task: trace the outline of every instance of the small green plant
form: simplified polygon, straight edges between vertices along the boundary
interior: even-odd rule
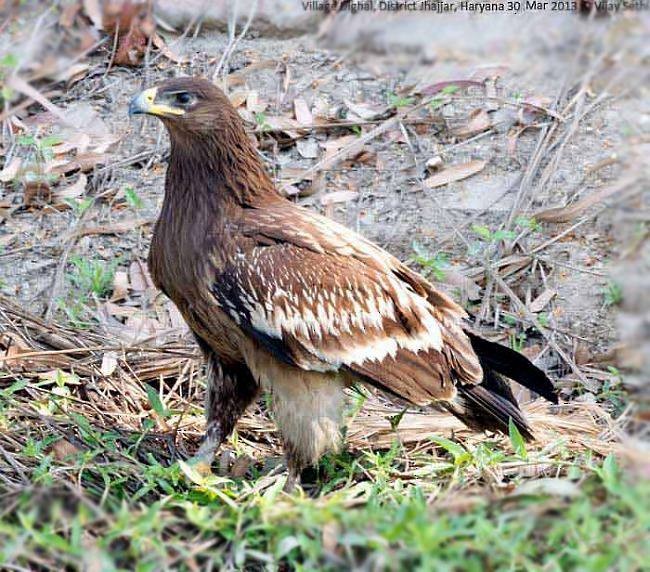
[[[617,282],[611,281],[604,287],[603,294],[604,304],[606,307],[610,307],[619,305],[622,301],[623,297],[622,287]]]
[[[597,396],[598,400],[603,403],[608,404],[611,408],[613,415],[617,418],[624,410],[627,399],[627,393],[623,385],[622,375],[619,369],[613,366],[608,366],[608,371],[612,376],[605,380]]]
[[[510,343],[510,347],[517,352],[521,352],[524,347],[525,342],[527,338],[526,334],[522,333],[517,333],[519,334],[511,333],[509,339]]]
[[[13,183],[16,188],[19,188],[21,183],[29,184],[42,185],[47,188],[59,178],[59,175],[47,171],[46,165],[54,156],[54,147],[62,142],[60,138],[53,136],[38,138],[32,135],[22,135],[16,138],[16,143],[21,149],[20,154],[23,159],[25,165],[21,177],[14,180]]]
[[[358,137],[360,137],[362,134],[362,130],[360,126],[358,125],[355,125],[351,126],[351,128],[352,132]]]
[[[514,219],[517,226],[523,229],[529,229],[533,232],[537,232],[541,231],[542,227],[540,223],[533,217],[527,217],[521,216]]]
[[[414,242],[412,246],[415,254],[412,258],[413,261],[421,265],[427,275],[429,274],[433,275],[434,279],[438,281],[444,281],[445,277],[445,271],[450,265],[448,253],[443,252],[439,252],[432,256],[428,254],[420,244]]]
[[[259,130],[263,132],[272,129],[268,122],[266,115],[262,112],[257,112],[254,114],[254,118]]]
[[[539,325],[545,328],[549,328],[549,317],[547,313],[546,312],[542,312],[538,314],[537,313],[537,318]]]
[[[503,320],[506,324],[510,326],[514,326],[518,323],[518,319],[514,316],[509,314],[503,314]]]
[[[93,203],[93,198],[76,199],[68,198],[70,199],[65,199],[65,203],[68,204],[75,214],[77,218],[83,217],[83,215]]]
[[[414,100],[412,97],[407,97],[399,96],[396,94],[392,93],[388,95],[388,99],[389,105],[396,108],[400,108],[407,107],[413,104]]]
[[[440,93],[444,95],[452,95],[456,93],[460,90],[460,87],[456,85],[452,84],[447,86],[446,86],[442,89]]]
[[[434,112],[436,111],[445,104],[449,102],[448,96],[452,95],[457,92],[460,88],[455,85],[450,85],[444,87],[434,99],[429,103],[429,107],[430,111]]]
[[[142,198],[138,194],[132,186],[128,186],[124,188],[124,193],[126,201],[130,208],[134,210],[138,210],[142,208],[144,204]]]
[[[20,135],[16,141],[18,145],[26,148],[33,153],[36,161],[43,161],[52,160],[54,153],[53,148],[62,143],[62,138],[55,136],[47,136],[42,138],[38,138],[32,135]]]
[[[18,66],[18,58],[12,53],[8,53],[0,58],[0,101],[5,102],[9,102],[13,100],[15,95],[13,89],[7,85],[4,80],[9,72]]]
[[[487,226],[474,224],[472,227],[473,232],[482,240],[487,243],[495,244],[503,240],[511,240],[516,237],[516,233],[513,231],[505,230],[501,229],[496,231],[491,231]]]
[[[119,263],[119,259],[109,263],[97,260],[90,260],[76,255],[71,257],[70,261],[73,268],[69,275],[70,280],[74,286],[78,288],[82,293],[92,293],[100,298],[106,296],[111,290],[116,267]]]
[[[510,417],[508,426],[509,438],[516,455],[522,459],[527,461],[528,455],[524,439],[521,434],[511,418]]]

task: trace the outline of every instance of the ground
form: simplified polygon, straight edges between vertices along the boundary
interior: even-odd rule
[[[641,570],[647,567],[650,523],[647,409],[642,405],[648,366],[648,144],[647,19],[642,12],[588,20],[566,13],[423,17],[337,14],[279,29],[253,26],[240,42],[200,21],[172,32],[157,22],[168,53],[152,44],[135,67],[116,64],[120,43],[90,28],[83,6],[63,25],[63,7],[13,14],[0,29],[3,114],[0,220],[0,565],[8,569],[388,569]],[[276,183],[295,200],[351,226],[423,272],[466,307],[484,334],[526,353],[557,382],[564,404],[551,408],[527,392],[518,391],[538,440],[525,446],[515,429],[508,437],[474,434],[439,411],[408,409],[364,388],[350,394],[345,449],[326,457],[294,496],[281,492],[287,474],[265,397],[245,415],[224,450],[213,478],[199,476],[183,461],[196,447],[203,430],[204,371],[199,354],[176,310],[152,285],[145,265],[151,228],[162,199],[168,139],[157,121],[127,118],[128,99],[142,87],[176,74],[216,75],[239,109]],[[75,52],[87,31],[100,48]]]

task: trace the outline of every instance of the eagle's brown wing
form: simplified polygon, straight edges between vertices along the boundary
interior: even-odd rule
[[[451,399],[455,394],[454,382],[477,383],[482,380],[482,371],[468,338],[459,326],[463,310],[458,311],[453,303],[435,306],[425,289],[404,278],[404,268],[391,268],[391,259],[382,249],[371,245],[386,261],[335,233],[322,232],[330,242],[319,241],[319,232],[311,217],[301,220],[302,209],[287,209],[285,205],[285,219],[280,227],[270,224],[265,233],[264,211],[257,211],[252,225],[244,225],[247,237],[256,237],[257,246],[235,256],[215,278],[212,291],[220,306],[247,333],[279,359],[304,369],[320,371],[346,371],[412,402],[422,404],[438,399]],[[338,248],[331,244],[334,239],[339,241]]]
[[[459,320],[467,316],[464,309],[443,293],[438,291],[423,277],[409,268],[401,261],[374,243],[348,228],[322,215],[295,205],[289,208],[286,201],[275,203],[269,203],[262,209],[251,209],[244,217],[244,232],[262,242],[268,240],[293,244],[318,253],[326,253],[353,258],[384,274],[393,274],[419,294],[428,299],[437,312]]]

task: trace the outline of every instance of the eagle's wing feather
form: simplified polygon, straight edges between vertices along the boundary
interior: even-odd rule
[[[279,359],[304,369],[322,371],[343,370],[416,403],[425,403],[435,399],[449,399],[455,394],[454,382],[477,383],[482,379],[482,370],[459,321],[461,314],[451,306],[434,306],[424,288],[418,290],[400,275],[403,271],[366,253],[356,256],[349,251],[320,246],[310,220],[297,220],[293,211],[292,226],[270,228],[251,250],[242,251],[223,267],[213,284],[212,291],[222,309],[249,335]],[[258,222],[245,233],[251,237],[262,230]],[[379,254],[387,254],[375,246]]]
[[[287,242],[320,253],[330,253],[345,257],[351,257],[382,273],[394,275],[428,300],[435,308],[437,312],[459,319],[466,318],[466,312],[447,295],[437,290],[423,277],[409,268],[405,264],[385,250],[357,233],[333,220],[299,206],[288,209],[286,202],[278,204],[271,204],[262,209],[249,211],[244,222],[244,233],[259,239],[281,242]]]

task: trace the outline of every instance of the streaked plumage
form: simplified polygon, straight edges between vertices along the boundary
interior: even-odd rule
[[[286,445],[292,476],[338,444],[344,387],[362,381],[420,406],[437,401],[472,427],[505,431],[510,417],[528,439],[533,436],[501,372],[556,402],[552,385],[546,376],[521,355],[464,331],[465,310],[390,254],[342,225],[291,203],[277,193],[244,130],[240,118],[221,91],[204,79],[185,78],[167,81],[132,100],[131,111],[157,115],[169,129],[171,152],[162,211],[154,231],[149,261],[154,282],[174,301],[199,341],[208,362],[207,438],[198,455],[207,463],[261,387],[272,391],[276,419]]]

